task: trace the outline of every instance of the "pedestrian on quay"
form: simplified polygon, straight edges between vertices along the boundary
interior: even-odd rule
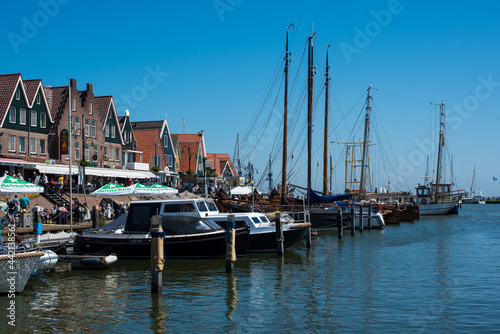
[[[26,197],[26,194],[25,196],[21,198],[20,203],[21,210],[28,210],[29,208],[30,201],[28,197]]]

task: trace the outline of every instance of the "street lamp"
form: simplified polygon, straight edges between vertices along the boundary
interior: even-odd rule
[[[192,188],[191,177],[192,173],[191,166],[191,156],[193,153],[196,157],[198,155],[193,152],[192,154],[189,146],[184,146],[182,149],[181,154],[184,154],[184,148],[187,148],[189,163],[188,170],[189,168],[189,191],[192,192]]]
[[[86,191],[86,179],[85,170],[86,162],[87,160],[85,155],[86,147],[86,143],[87,139],[91,139],[91,145],[94,146],[93,139],[89,136],[84,135],[82,132],[81,128],[79,128],[75,130],[75,137],[77,137],[81,134],[83,139],[82,141],[83,145],[82,150],[83,148],[83,161],[80,165],[82,166],[82,184],[84,197],[86,206],[88,206],[87,204]],[[90,145],[89,147],[89,162],[90,160]],[[70,184],[71,189],[72,188],[73,184]]]

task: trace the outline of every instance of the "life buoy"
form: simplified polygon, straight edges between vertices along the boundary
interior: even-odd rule
[[[427,198],[422,198],[421,200],[421,204],[427,204],[428,202]]]

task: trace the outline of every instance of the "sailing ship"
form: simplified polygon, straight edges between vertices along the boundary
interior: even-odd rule
[[[420,208],[420,215],[434,215],[457,214],[459,210],[459,205],[460,197],[466,194],[460,190],[452,191],[453,183],[442,182],[443,176],[443,160],[445,144],[444,128],[445,112],[445,105],[443,100],[440,107],[440,124],[438,146],[437,166],[435,180],[429,184],[420,185],[416,188],[417,202]]]

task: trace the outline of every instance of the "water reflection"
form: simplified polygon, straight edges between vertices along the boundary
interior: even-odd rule
[[[229,321],[233,322],[233,318],[238,302],[238,295],[236,286],[237,280],[236,276],[233,272],[232,274],[227,274],[226,277],[227,284],[226,297],[226,304],[227,306],[226,317]]]
[[[164,311],[165,307],[163,303],[163,297],[161,293],[151,293],[151,299],[152,305],[150,313],[151,323],[151,328],[154,333],[166,333],[168,328],[166,323],[167,319],[167,315]]]

